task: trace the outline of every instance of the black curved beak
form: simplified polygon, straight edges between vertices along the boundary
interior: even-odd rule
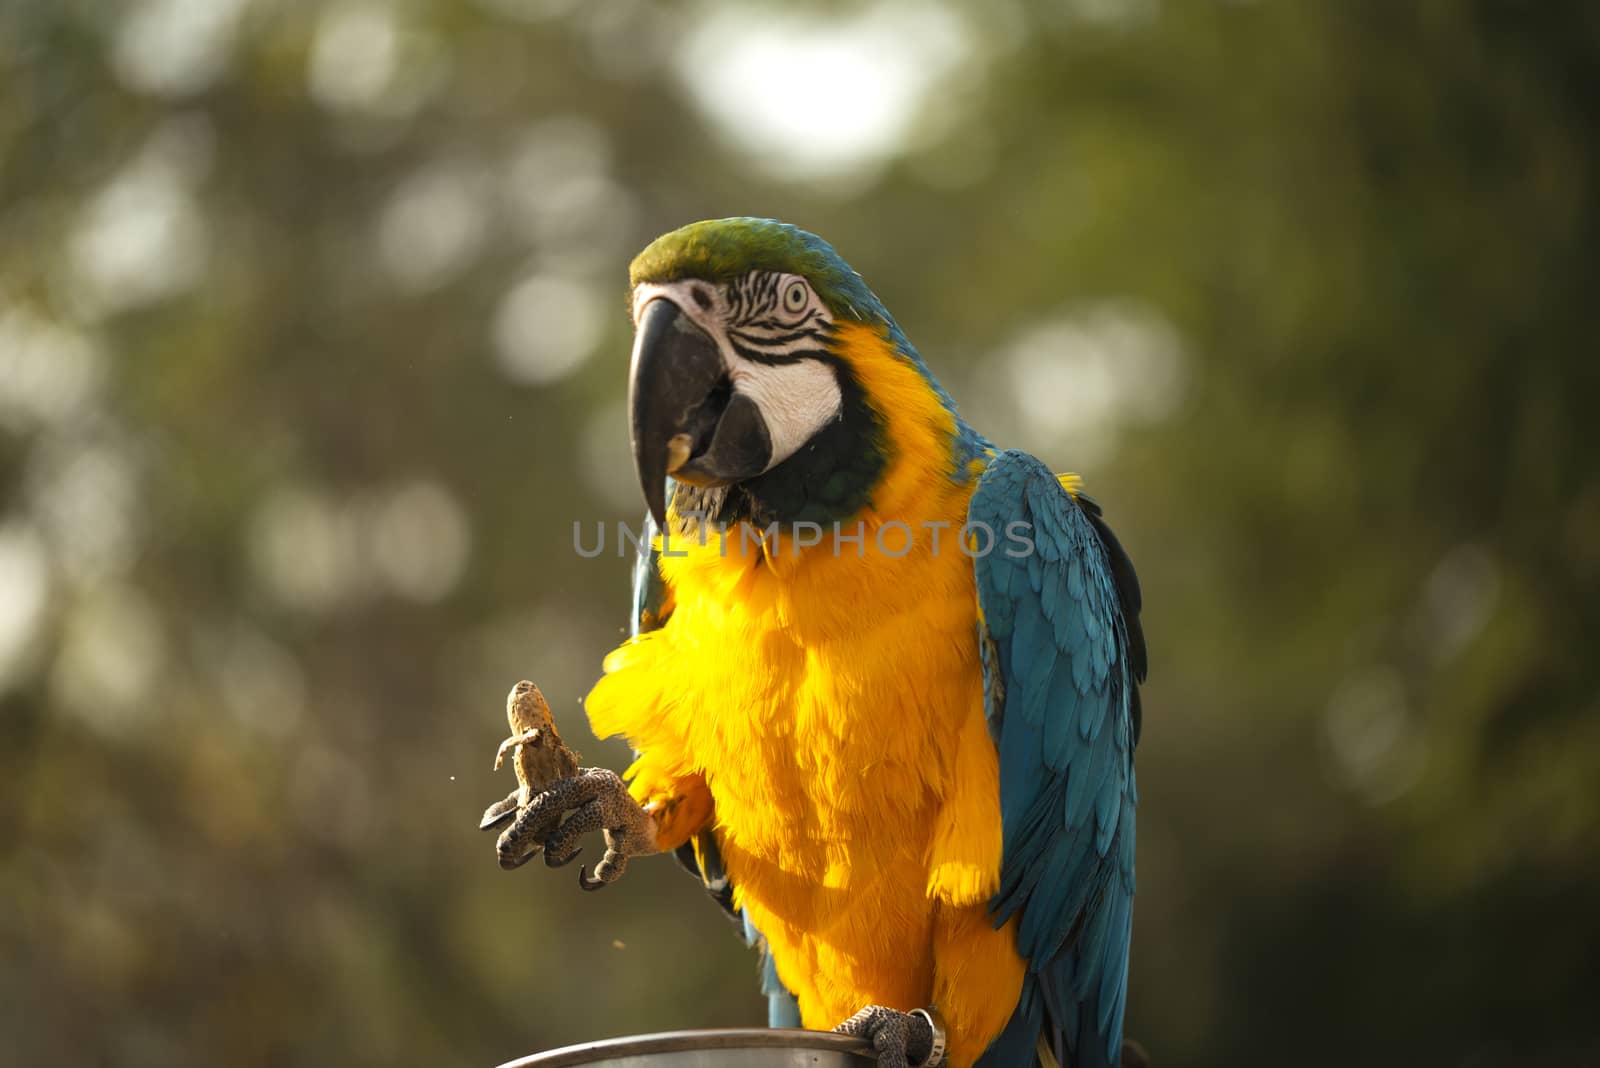
[[[757,405],[747,396],[734,392],[715,342],[671,301],[660,297],[647,303],[638,323],[630,371],[629,396],[632,441],[637,475],[653,518],[666,529],[666,478],[701,486],[724,486],[762,473],[770,463],[772,451],[771,435]]]

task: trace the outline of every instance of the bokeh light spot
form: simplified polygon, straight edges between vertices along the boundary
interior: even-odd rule
[[[1430,575],[1424,592],[1435,654],[1442,659],[1455,655],[1477,636],[1492,617],[1500,592],[1500,569],[1492,556],[1479,545],[1469,544],[1458,547],[1443,558]]]
[[[133,450],[128,444],[108,435],[103,441],[60,438],[44,442],[30,457],[28,480],[30,502],[63,573],[81,584],[124,570],[136,552],[139,513],[138,478],[133,461]]]
[[[528,385],[549,385],[572,374],[592,353],[599,340],[602,327],[602,305],[592,290],[581,282],[555,275],[533,275],[521,281],[503,297],[493,323],[493,339],[500,368],[510,379]]]
[[[286,736],[297,727],[307,707],[308,685],[303,668],[294,653],[259,629],[242,620],[219,636],[209,630],[200,636],[202,657],[212,669],[225,707],[237,721],[251,731],[270,736]]]
[[[16,522],[10,522],[0,527],[0,590],[6,591],[0,598],[0,691],[6,689],[26,660],[42,623],[50,592],[49,561],[41,539],[35,532]]]
[[[421,602],[435,602],[453,590],[460,581],[468,559],[471,541],[469,521],[462,507],[450,492],[434,481],[417,481],[392,492],[375,511],[371,538],[373,564],[389,589],[403,598]]]
[[[302,486],[288,486],[272,492],[260,502],[249,524],[249,556],[258,581],[281,602],[290,607],[309,612],[326,611],[349,597],[353,583],[352,566],[359,549],[347,543],[335,507],[322,495]]]
[[[1330,698],[1323,723],[1324,736],[1340,778],[1371,804],[1381,804],[1400,796],[1414,784],[1423,767],[1425,746],[1413,722],[1402,678],[1390,668],[1370,667],[1349,675]]]
[[[164,670],[167,646],[165,633],[156,607],[143,592],[125,583],[106,582],[78,601],[71,610],[52,677],[52,691],[58,702],[95,730],[115,735],[134,728],[140,721],[147,702]]]
[[[162,96],[181,96],[195,93],[214,84],[233,62],[234,41],[241,18],[249,8],[251,0],[144,0],[131,8],[118,29],[112,54],[114,69],[123,83],[136,90]]]
[[[104,382],[104,355],[82,333],[38,316],[25,307],[9,307],[0,302],[0,425],[19,432],[44,424],[60,423],[83,413]]]
[[[209,161],[204,123],[178,121],[156,132],[138,155],[120,170],[82,210],[68,244],[69,261],[80,285],[74,295],[87,315],[118,311],[164,299],[189,289],[200,279],[209,257],[209,227],[193,189]]]
[[[504,169],[503,179],[508,211],[527,238],[539,246],[542,260],[561,264],[564,275],[615,268],[614,260],[623,256],[637,211],[633,196],[610,176],[614,149],[604,128],[580,115],[557,115],[532,124],[520,135]]]
[[[378,220],[377,233],[378,257],[385,270],[401,289],[417,293],[442,286],[469,264],[484,243],[489,224],[483,174],[463,165],[433,165],[408,177],[390,196]]]
[[[1070,452],[1073,464],[1089,466],[1102,462],[1115,451],[1119,431],[1125,424],[1156,423],[1170,415],[1184,394],[1185,353],[1175,328],[1154,310],[1127,302],[1110,302],[1080,309],[1025,329],[990,364],[989,378],[1009,383],[1009,394],[999,403],[1021,414],[1022,445],[1041,453]]]
[[[399,118],[411,115],[441,87],[450,67],[450,55],[436,38],[403,20],[396,6],[361,0],[329,6],[319,20],[308,58],[307,79],[311,97],[334,113],[381,118]]]
[[[903,5],[883,3],[851,16],[836,11],[824,17],[729,4],[716,9],[689,33],[677,57],[677,69],[697,103],[754,162],[776,177],[798,180],[836,177],[871,168],[896,153],[926,97],[968,53],[969,40],[960,17],[943,5]]]

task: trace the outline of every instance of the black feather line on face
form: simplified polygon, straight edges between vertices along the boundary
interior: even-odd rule
[[[746,275],[733,281],[729,286],[730,292],[735,298],[730,314],[730,322],[739,322],[760,313],[762,309],[756,277],[752,275]]]
[[[765,329],[782,330],[800,329],[815,321],[822,320],[822,313],[818,309],[808,306],[800,312],[791,312],[785,309],[774,308],[762,309],[766,313],[763,318],[747,320],[736,325]]]
[[[750,347],[730,337],[730,342],[736,353],[747,361],[772,366],[787,365],[810,359],[836,366],[840,363],[839,359],[824,349],[804,349],[775,353],[771,353]]]
[[[791,330],[785,333],[768,335],[751,332],[747,329],[730,330],[730,335],[751,344],[774,346],[780,346],[806,339],[815,340],[823,340],[823,331],[816,329],[805,329]],[[787,329],[780,324],[779,329]]]
[[[756,326],[791,330],[823,315],[817,308],[808,306],[800,316],[785,311],[781,305],[780,284],[786,276],[775,272],[753,272],[734,280],[727,285],[729,311],[728,320],[730,326]]]
[[[810,346],[826,346],[833,333],[834,325],[817,307],[809,307],[799,316],[781,314],[777,304],[782,275],[771,273],[751,273],[729,284],[729,310],[725,324],[725,332],[736,352],[747,359],[768,364],[790,363],[796,359],[813,357],[814,353]],[[808,343],[807,351],[792,350],[794,346]]]

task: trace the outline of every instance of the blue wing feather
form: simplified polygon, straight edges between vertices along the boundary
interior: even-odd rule
[[[633,636],[656,629],[665,623],[666,583],[659,570],[659,554],[654,547],[654,541],[661,531],[648,512],[644,521],[643,536],[639,544],[639,553],[634,562],[632,592],[632,608],[629,633]]]
[[[986,715],[999,752],[1004,848],[1000,888],[991,904],[997,925],[1019,915],[1018,948],[1030,964],[1021,999],[1010,1023],[979,1063],[997,1068],[1027,1062],[1040,1031],[1079,1068],[1115,1065],[1120,1055],[1132,913],[1136,791],[1132,756],[1139,729],[1137,686],[1145,671],[1145,648],[1138,618],[1140,596],[1131,565],[1090,499],[1070,495],[1042,463],[1018,451],[996,455],[981,477],[968,519],[999,532],[1018,520],[1031,524],[1034,552],[1014,557],[1001,545],[975,561],[984,654]]]

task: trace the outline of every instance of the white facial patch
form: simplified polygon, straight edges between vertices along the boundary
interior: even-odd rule
[[[731,372],[734,389],[749,396],[762,412],[772,439],[773,457],[768,469],[790,456],[842,411],[842,398],[835,371],[831,366],[814,359],[802,359],[789,364],[771,365],[751,362],[735,356],[736,363]]]
[[[803,278],[795,275],[755,272],[725,286],[692,279],[675,282],[640,284],[633,293],[633,315],[636,323],[644,307],[659,296],[669,299],[716,343],[735,391],[755,401],[767,425],[773,448],[768,470],[789,457],[842,412],[842,396],[834,367],[816,356],[832,323],[832,315]]]

